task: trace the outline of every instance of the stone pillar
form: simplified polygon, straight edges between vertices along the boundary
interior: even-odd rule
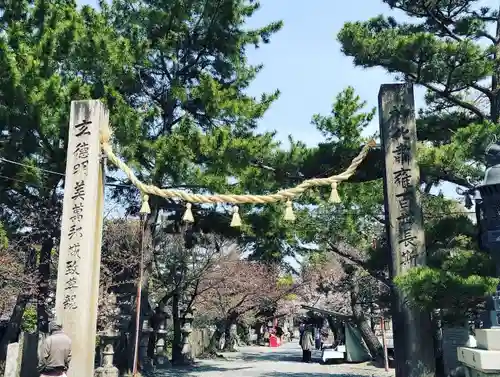
[[[12,343],[8,345],[7,354],[5,362],[5,368],[4,377],[18,377],[20,372],[21,363],[20,359],[21,359],[20,345],[17,341],[16,343]]]
[[[93,375],[95,350],[100,261],[104,195],[103,167],[101,163],[100,131],[108,124],[108,112],[100,101],[90,101],[72,101],[71,106],[62,220],[56,298],[56,320],[62,324],[64,330],[72,340],[72,358],[67,377],[88,377]]]
[[[114,331],[110,330],[111,331],[106,331],[99,334],[100,338],[101,345],[102,351],[102,363],[101,367],[97,368],[95,372],[95,377],[119,377],[119,370],[115,367],[113,362],[114,352],[114,347],[116,343],[120,336],[119,332]]]
[[[416,157],[417,149],[417,141],[413,87],[411,84],[385,84],[380,87],[379,98],[379,111],[381,138],[385,162],[384,184],[386,227],[391,253],[390,273],[392,278],[403,274],[411,268],[416,266],[425,265],[425,239],[419,194],[420,176]],[[396,366],[396,377],[433,377],[435,372],[435,364],[432,333],[429,313],[423,313],[410,307],[402,292],[394,289],[393,326]]]

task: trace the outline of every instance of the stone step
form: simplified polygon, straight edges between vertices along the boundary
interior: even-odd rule
[[[486,373],[500,373],[500,351],[485,350],[476,348],[460,347],[457,350],[458,360],[465,365],[474,369],[482,371]]]
[[[477,348],[482,349],[496,351],[500,351],[500,329],[477,329],[475,332],[475,336],[477,344]]]

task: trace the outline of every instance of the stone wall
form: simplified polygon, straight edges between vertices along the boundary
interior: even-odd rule
[[[448,327],[444,326],[442,330],[442,341],[443,357],[444,371],[446,375],[460,365],[457,354],[457,348],[464,346],[467,344],[469,337],[469,331],[468,327]]]
[[[190,341],[192,357],[195,358],[203,354],[205,350],[207,350],[210,344],[211,337],[213,333],[213,330],[206,328],[195,328],[190,336]]]

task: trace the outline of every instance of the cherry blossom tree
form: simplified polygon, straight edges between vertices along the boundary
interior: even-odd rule
[[[343,252],[348,256],[331,253],[327,254],[323,253],[313,254],[309,262],[303,269],[304,281],[308,281],[307,288],[303,292],[303,299],[312,306],[338,313],[337,318],[351,321],[357,325],[370,351],[377,357],[382,356],[382,349],[380,343],[371,329],[370,318],[367,314],[374,303],[380,304],[380,300],[387,292],[387,287],[382,281],[372,274],[361,268],[352,259],[361,259],[363,257],[352,252],[352,248]],[[329,317],[331,328],[335,325]]]
[[[265,306],[279,307],[281,302],[298,289],[298,285],[295,281],[290,284],[279,284],[279,269],[275,266],[269,265],[259,262],[242,259],[239,251],[235,250],[226,255],[208,272],[203,280],[202,284],[209,287],[200,297],[197,303],[198,310],[209,314],[218,325],[212,340],[212,350],[214,350],[222,335],[226,339],[224,349],[230,351],[234,350],[238,341],[236,328],[238,323],[254,315]]]
[[[15,341],[20,328],[26,305],[31,298],[36,297],[38,290],[38,276],[35,264],[32,260],[36,258],[36,247],[29,244],[29,236],[25,237],[20,237],[15,242],[9,243],[4,235],[3,239],[0,243],[0,314],[5,314],[10,315],[7,326],[0,340],[0,362],[5,359],[7,347],[9,343]]]
[[[114,220],[107,220],[104,225],[101,258],[98,321],[98,328],[102,330],[115,327],[118,320],[117,304],[116,296],[123,292],[129,295],[133,292],[137,281],[140,257],[141,230],[139,221],[135,219],[116,219]]]

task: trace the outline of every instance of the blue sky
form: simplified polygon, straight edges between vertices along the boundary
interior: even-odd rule
[[[284,0],[261,0],[261,8],[249,22],[249,27],[263,26],[272,21],[284,20],[284,28],[273,37],[270,44],[249,51],[249,61],[254,64],[263,63],[264,68],[250,89],[250,93],[258,97],[261,93],[280,89],[281,97],[271,108],[260,123],[261,130],[278,130],[278,138],[286,142],[289,134],[311,146],[323,140],[322,136],[309,124],[314,113],[328,114],[333,100],[338,93],[349,85],[354,87],[361,98],[367,101],[370,107],[376,106],[378,91],[381,84],[394,81],[381,69],[364,70],[353,66],[351,59],[343,55],[336,40],[336,35],[346,21],[365,20],[381,13],[390,14],[389,8],[379,0],[353,0],[343,3],[321,0],[311,0],[307,2]],[[97,0],[79,0],[80,4],[96,5]],[[370,131],[376,132],[378,126],[376,119]],[[422,92],[418,90],[417,105],[421,102]]]
[[[345,2],[314,0],[306,2],[279,0],[263,0],[261,10],[249,21],[251,26],[261,25],[274,20],[282,19],[284,23],[283,29],[273,37],[270,44],[250,53],[251,62],[264,62],[264,69],[251,89],[254,93],[279,87],[282,93],[281,97],[273,106],[263,120],[261,126],[267,130],[277,129],[281,138],[285,138],[290,132],[295,138],[312,145],[322,141],[322,137],[310,124],[311,116],[316,113],[328,114],[335,96],[347,86],[353,86],[360,97],[368,102],[369,108],[377,105],[378,90],[381,84],[394,81],[383,69],[372,69],[366,70],[354,67],[352,60],[342,54],[336,36],[346,21],[364,20],[382,13],[389,13],[391,9],[380,1],[356,0]],[[379,126],[375,120],[370,131],[375,132]]]

